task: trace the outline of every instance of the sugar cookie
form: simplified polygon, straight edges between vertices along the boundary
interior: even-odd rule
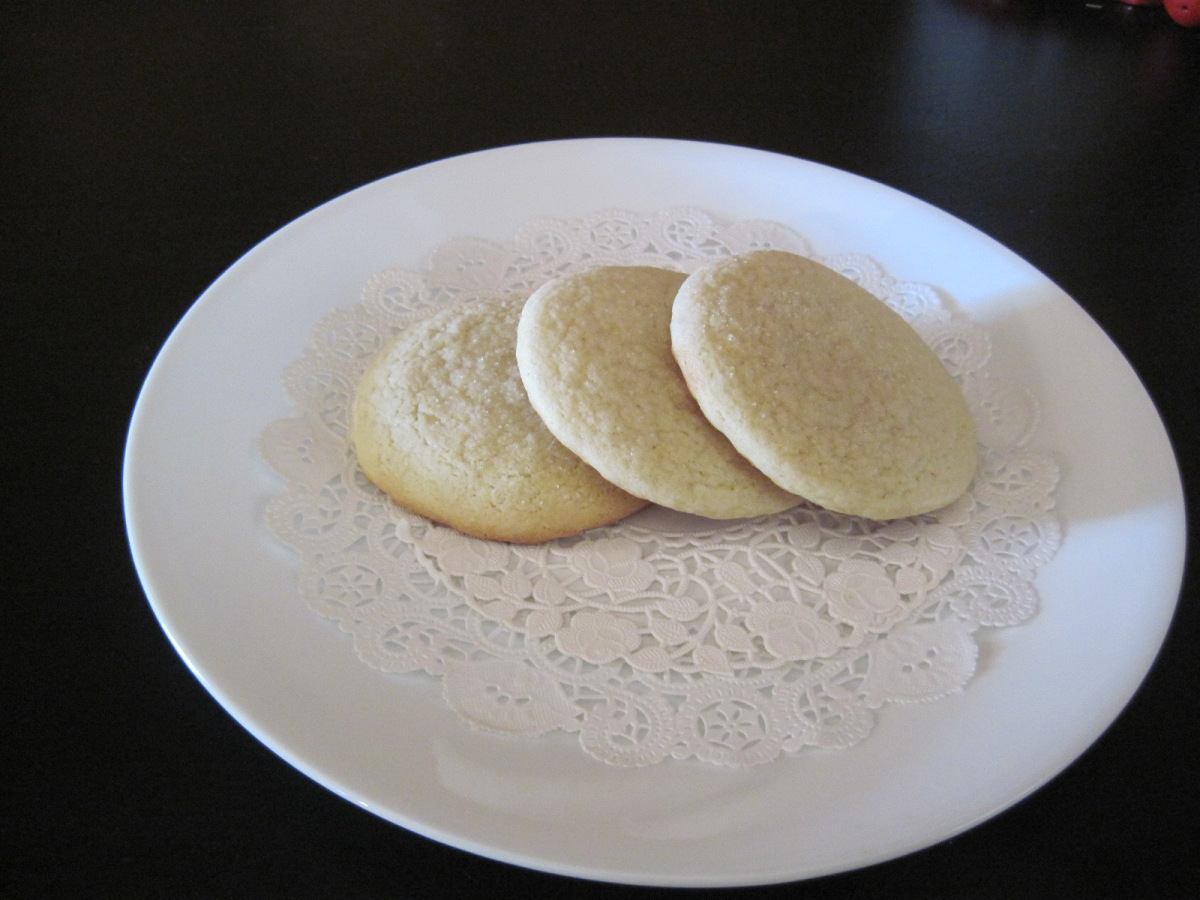
[[[686,276],[669,270],[640,266],[607,266],[559,277],[537,290],[526,304],[518,326],[517,362],[532,404],[555,436],[608,479],[629,492],[676,510],[718,519],[746,517],[784,510],[802,502],[755,469],[705,418],[687,388],[671,351],[670,322],[674,294]]]
[[[513,297],[479,301],[441,311],[398,337],[377,356],[361,379],[353,405],[351,437],[362,471],[402,506],[475,537],[521,543],[542,542],[617,521],[647,504],[609,483],[554,438],[529,403],[515,363],[516,327],[525,298]]]
[[[880,300],[838,273],[809,259],[781,251],[759,251],[706,265],[689,276],[676,295],[671,322],[672,347],[687,384],[707,417],[744,455],[781,487],[833,510],[880,520],[925,513],[950,503],[968,488],[977,464],[974,423],[961,389],[912,327]]]

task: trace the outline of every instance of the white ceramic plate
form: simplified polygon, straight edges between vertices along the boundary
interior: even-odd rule
[[[1185,546],[1184,506],[1178,472],[1164,428],[1135,374],[1113,344],[1071,299],[1020,258],[960,221],[895,190],[821,165],[748,149],[676,141],[601,139],[515,146],[447,160],[383,179],[317,208],[254,248],[205,293],[172,334],[148,377],[131,423],[124,476],[127,522],[135,562],[155,613],[184,660],[217,700],[263,743],[313,779],[390,821],[457,847],[523,866],[595,879],[658,885],[737,885],[791,880],[851,869],[926,847],[992,816],[1045,783],[1083,752],[1118,715],[1146,674],[1167,630],[1179,590]],[[675,761],[641,770],[611,768],[584,755],[573,736],[515,740],[472,731],[444,706],[434,680],[386,676],[362,663],[338,628],[309,611],[297,592],[297,564],[264,527],[262,509],[278,485],[255,450],[263,426],[292,412],[278,376],[302,351],[322,314],[356,303],[363,281],[384,267],[423,268],[429,253],[448,238],[471,236],[504,241],[535,216],[574,217],[613,207],[645,212],[686,204],[738,219],[778,220],[807,235],[818,253],[866,252],[898,278],[935,285],[990,327],[1006,366],[1025,373],[1044,405],[1039,444],[1058,451],[1064,467],[1059,510],[1066,522],[1065,546],[1037,578],[1044,608],[1034,622],[987,637],[980,672],[962,695],[925,705],[887,708],[869,739],[848,751],[799,753],[765,766],[740,771]]]

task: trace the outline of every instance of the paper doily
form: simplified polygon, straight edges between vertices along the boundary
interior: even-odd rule
[[[439,247],[425,271],[387,270],[370,279],[357,306],[332,312],[317,325],[310,348],[282,376],[298,414],[271,424],[261,437],[262,454],[287,484],[267,507],[267,524],[301,559],[300,589],[309,606],[350,634],[363,662],[386,672],[424,672],[441,678],[448,706],[476,728],[530,737],[558,729],[575,732],[587,753],[614,765],[637,766],[688,756],[733,767],[758,764],[803,747],[845,748],[865,739],[885,704],[932,700],[963,689],[975,671],[978,629],[1018,626],[1039,608],[1034,575],[1059,549],[1062,526],[1052,512],[1059,471],[1052,454],[1032,446],[1038,411],[1033,395],[991,374],[988,330],[953,313],[930,286],[895,280],[867,255],[817,258],[803,235],[763,220],[723,225],[697,209],[676,208],[645,215],[612,209],[574,220],[537,219],[504,244],[457,238]],[[982,467],[966,496],[930,515],[880,524],[803,505],[784,514],[721,523],[651,507],[616,525],[544,545],[522,546],[472,539],[396,507],[359,472],[347,439],[350,400],[367,361],[398,331],[443,305],[533,289],[555,275],[599,264],[655,265],[689,271],[710,258],[771,247],[813,256],[858,282],[901,314],[929,343],[962,386],[977,420]]]

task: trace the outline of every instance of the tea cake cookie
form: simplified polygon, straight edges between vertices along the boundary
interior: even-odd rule
[[[532,404],[555,436],[608,479],[630,493],[676,510],[722,520],[782,511],[802,502],[755,469],[707,420],[686,387],[671,350],[670,319],[675,293],[685,277],[682,273],[644,266],[606,266],[556,278],[533,293],[522,313],[517,334],[517,363]]]
[[[371,363],[358,386],[352,412],[351,439],[364,474],[403,507],[476,537],[521,543],[542,542],[620,520],[647,503],[613,486],[553,437],[529,403],[515,363],[516,331],[524,297],[478,301],[441,311],[394,339]]]
[[[796,254],[767,250],[719,260],[692,273],[677,292],[671,322],[672,345],[687,384],[707,417],[743,454],[780,486],[832,510],[878,519],[897,518],[934,510],[953,501],[969,487],[977,462],[974,422],[959,386],[913,328],[879,299],[835,271]]]

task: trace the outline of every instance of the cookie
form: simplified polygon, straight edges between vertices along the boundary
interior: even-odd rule
[[[759,251],[706,265],[689,276],[675,296],[671,322],[672,347],[688,387],[709,420],[759,469],[781,487],[832,510],[877,519],[904,517],[930,511],[952,502],[968,488],[977,464],[974,422],[959,386],[913,328],[883,302],[838,273],[809,259],[781,251]]]
[[[544,542],[619,520],[647,504],[611,484],[553,437],[528,401],[515,361],[516,331],[524,297],[478,301],[439,312],[398,336],[374,359],[358,385],[352,409],[351,440],[363,473],[401,506],[476,537],[518,543]]]
[[[740,518],[784,510],[802,502],[755,469],[705,417],[689,392],[671,351],[670,320],[675,293],[686,276],[669,270],[638,266],[606,266],[556,278],[535,291],[523,310],[517,332],[517,364],[532,404],[555,437],[611,481],[630,493],[675,510],[718,519]]]

